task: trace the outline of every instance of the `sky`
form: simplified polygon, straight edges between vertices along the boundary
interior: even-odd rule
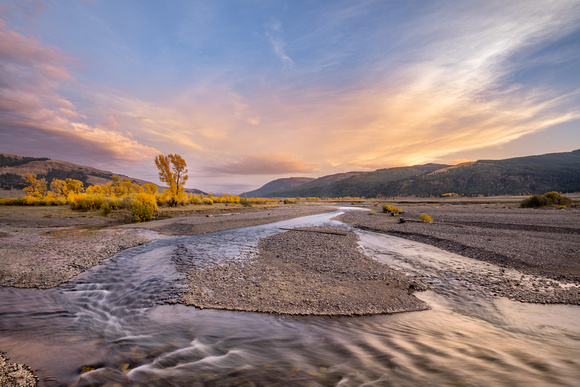
[[[0,152],[65,160],[159,183],[155,155],[180,154],[189,165],[188,187],[214,193],[239,193],[257,188],[276,178],[300,176],[317,177],[335,173],[430,163],[452,164],[481,159],[499,159],[580,149],[580,0],[419,1],[339,0],[324,1],[272,0],[151,1],[147,0],[0,0]]]

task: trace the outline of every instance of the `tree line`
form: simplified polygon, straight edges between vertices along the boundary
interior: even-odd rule
[[[70,178],[62,179],[53,179],[49,185],[44,178],[38,178],[36,174],[26,173],[23,179],[27,185],[24,189],[27,195],[16,199],[0,199],[0,205],[33,205],[37,206],[56,205],[70,205],[73,210],[87,211],[92,210],[102,210],[104,215],[108,215],[111,211],[119,209],[126,209],[132,212],[132,221],[144,221],[151,220],[160,206],[175,206],[191,204],[239,203],[247,207],[255,203],[260,203],[278,201],[262,198],[248,198],[228,194],[216,196],[209,194],[194,194],[185,192],[185,184],[188,179],[188,171],[186,162],[182,157],[176,154],[169,154],[168,156],[160,155],[155,158],[155,163],[158,169],[159,179],[168,186],[163,192],[159,192],[157,185],[149,183],[142,185],[133,182],[126,178],[122,179],[118,176],[113,176],[111,181],[105,184],[88,185],[85,189],[83,181]]]

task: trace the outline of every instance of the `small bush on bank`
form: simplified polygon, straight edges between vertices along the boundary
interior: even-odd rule
[[[431,223],[433,222],[433,218],[430,216],[424,213],[420,215],[420,219],[424,222],[427,222]]]
[[[384,213],[394,213],[398,214],[402,212],[402,210],[398,208],[391,206],[387,204],[383,204],[382,209]]]
[[[558,206],[563,208],[572,204],[572,200],[568,197],[564,196],[557,192],[553,191],[554,192],[549,192],[542,195],[537,195],[537,194],[525,199],[520,203],[520,207],[525,208],[534,208],[552,206]]]
[[[377,212],[373,210],[370,210],[369,213],[369,215],[377,215]]]

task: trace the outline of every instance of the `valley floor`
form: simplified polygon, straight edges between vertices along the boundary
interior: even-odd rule
[[[473,273],[463,272],[466,279],[488,288],[491,295],[526,302],[580,304],[580,208],[522,209],[513,204],[390,203],[405,211],[398,217],[383,213],[377,202],[352,203],[354,207],[368,205],[368,211],[349,211],[339,217],[341,221],[359,229],[388,234],[433,245],[454,253],[499,265],[500,272],[473,279]],[[357,254],[355,234],[336,237],[329,228],[330,234],[294,231],[278,234],[260,241],[258,257],[252,265],[231,264],[205,274],[182,267],[189,280],[189,291],[184,294],[183,303],[202,307],[294,314],[352,315],[395,312],[425,309],[425,305],[412,296],[410,289],[422,289],[424,284],[380,268]],[[201,234],[267,223],[330,211],[337,208],[319,203],[294,205],[262,209],[233,209],[184,215],[145,223],[120,225],[114,220],[95,215],[79,215],[63,209],[44,210],[0,207],[0,286],[36,288],[51,288],[68,281],[89,268],[100,264],[119,251],[164,236]],[[218,281],[235,273],[261,279],[247,289],[248,284]],[[434,223],[418,222],[422,212],[434,217]],[[377,299],[393,299],[393,303],[376,309]],[[211,285],[219,296],[211,298],[202,284]],[[362,266],[353,272],[353,267],[362,262]],[[6,362],[5,367],[16,367]],[[253,302],[240,302],[254,298]]]

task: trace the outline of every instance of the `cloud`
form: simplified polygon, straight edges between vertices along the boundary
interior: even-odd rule
[[[59,90],[76,81],[69,69],[76,61],[55,47],[43,47],[38,40],[26,37],[7,28],[4,21],[0,21],[0,70],[2,74],[0,86],[0,141],[5,151],[26,153],[29,145],[45,150],[50,157],[89,157],[102,163],[109,159],[133,162],[153,157],[158,151],[135,141],[115,130],[115,118],[111,115],[105,126],[99,127],[76,121],[84,116],[78,113],[75,104],[65,97],[59,94]]]
[[[524,136],[580,117],[578,109],[578,89],[566,92],[535,79],[525,83],[516,81],[518,71],[529,66],[527,59],[530,55],[562,39],[576,30],[580,19],[580,9],[578,2],[485,2],[476,7],[460,7],[452,2],[439,2],[426,12],[406,22],[390,55],[370,55],[355,68],[344,69],[342,74],[334,74],[335,84],[314,82],[310,85],[304,81],[284,89],[273,98],[261,101],[261,125],[268,128],[271,133],[286,133],[282,140],[273,139],[269,148],[277,153],[299,148],[309,161],[342,169],[374,168],[431,162],[443,156],[457,152],[504,144]],[[342,82],[351,76],[353,82]],[[377,30],[373,38],[381,37]]]
[[[219,165],[213,165],[207,166],[205,170],[211,173],[223,175],[270,175],[296,173],[310,173],[316,170],[314,165],[306,162],[301,161],[286,155],[281,154],[263,153],[256,153],[254,154],[241,154],[233,160]]]
[[[286,66],[290,67],[294,67],[294,62],[286,53],[284,49],[285,44],[283,40],[278,36],[282,31],[282,23],[278,20],[273,20],[267,27],[266,35],[268,39],[272,46],[275,53]]]

